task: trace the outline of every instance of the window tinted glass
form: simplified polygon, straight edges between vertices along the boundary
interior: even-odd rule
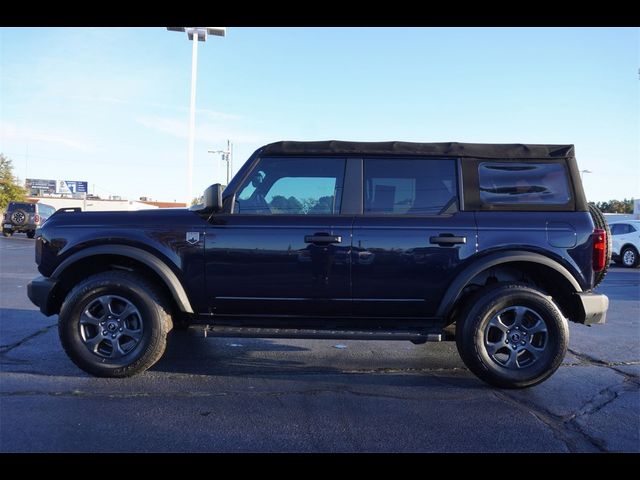
[[[627,224],[613,224],[611,227],[611,231],[612,235],[621,235],[630,233],[633,231],[631,225]]]
[[[364,213],[371,215],[437,215],[456,202],[457,194],[455,159],[367,159],[364,163]]]
[[[13,202],[11,202],[8,206],[8,210],[14,211],[17,210],[23,210],[26,212],[30,213],[34,213],[35,211],[35,204],[31,203]]]
[[[479,166],[480,198],[483,203],[494,204],[513,203],[536,204],[549,204],[564,205],[571,200],[569,192],[566,172],[563,165],[558,163],[522,164],[514,163],[482,162]]]
[[[38,208],[40,215],[47,217],[52,215],[54,213],[55,209],[48,205],[43,205],[38,205]]]
[[[235,200],[234,213],[245,214],[259,214],[272,215],[276,214],[305,215],[338,214],[340,210],[341,195],[345,168],[345,160],[333,158],[276,158],[271,157],[261,159],[259,164],[252,174],[240,188]]]

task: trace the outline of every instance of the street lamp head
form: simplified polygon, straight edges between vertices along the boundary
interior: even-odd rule
[[[167,27],[167,31],[171,31],[186,32],[188,36],[189,40],[193,40],[194,35],[198,35],[197,36],[198,41],[206,41],[208,35],[224,37],[226,36],[226,27]]]

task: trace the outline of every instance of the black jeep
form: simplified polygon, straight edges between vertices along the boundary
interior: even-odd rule
[[[55,212],[55,208],[49,205],[39,203],[21,202],[10,202],[4,215],[2,225],[2,232],[5,237],[10,237],[13,233],[20,232],[25,232],[29,238],[34,238],[37,228],[42,224]]]
[[[508,145],[397,142],[369,143],[327,141],[273,143],[257,150],[226,188],[216,183],[206,190],[203,204],[189,209],[148,210],[136,212],[58,212],[41,228],[36,245],[36,260],[42,276],[29,283],[28,295],[45,315],[59,314],[59,333],[65,351],[81,369],[98,376],[125,377],[150,368],[164,353],[167,334],[175,324],[213,336],[407,340],[416,343],[455,339],[464,363],[480,378],[499,387],[528,387],[547,379],[560,365],[568,345],[568,321],[585,324],[604,323],[609,299],[591,291],[602,279],[610,259],[610,240],[602,214],[587,205],[572,145]]]

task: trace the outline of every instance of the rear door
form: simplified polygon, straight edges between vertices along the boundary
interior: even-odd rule
[[[475,252],[476,240],[476,227],[473,213],[459,211],[458,186],[458,167],[456,159],[408,158],[399,159],[365,158],[363,162],[363,213],[354,220],[352,263],[353,293],[353,312],[355,316],[378,317],[415,317],[422,318],[434,315],[440,300],[460,264]]]

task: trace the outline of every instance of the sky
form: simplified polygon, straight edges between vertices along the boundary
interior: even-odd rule
[[[243,28],[228,27],[227,38],[211,37],[198,45],[198,61],[193,196],[214,182],[226,183],[225,163],[207,150],[224,150],[228,138],[234,145],[234,173],[259,146],[281,140],[321,140],[575,144],[579,168],[592,171],[582,177],[588,201],[640,197],[640,28]],[[191,73],[191,45],[185,33],[169,32],[164,28],[127,28],[0,28],[0,151],[14,160],[15,174],[22,180],[30,178],[88,181],[90,192],[105,198],[113,194],[135,200],[142,196],[161,201],[184,201],[187,195],[186,167]]]

